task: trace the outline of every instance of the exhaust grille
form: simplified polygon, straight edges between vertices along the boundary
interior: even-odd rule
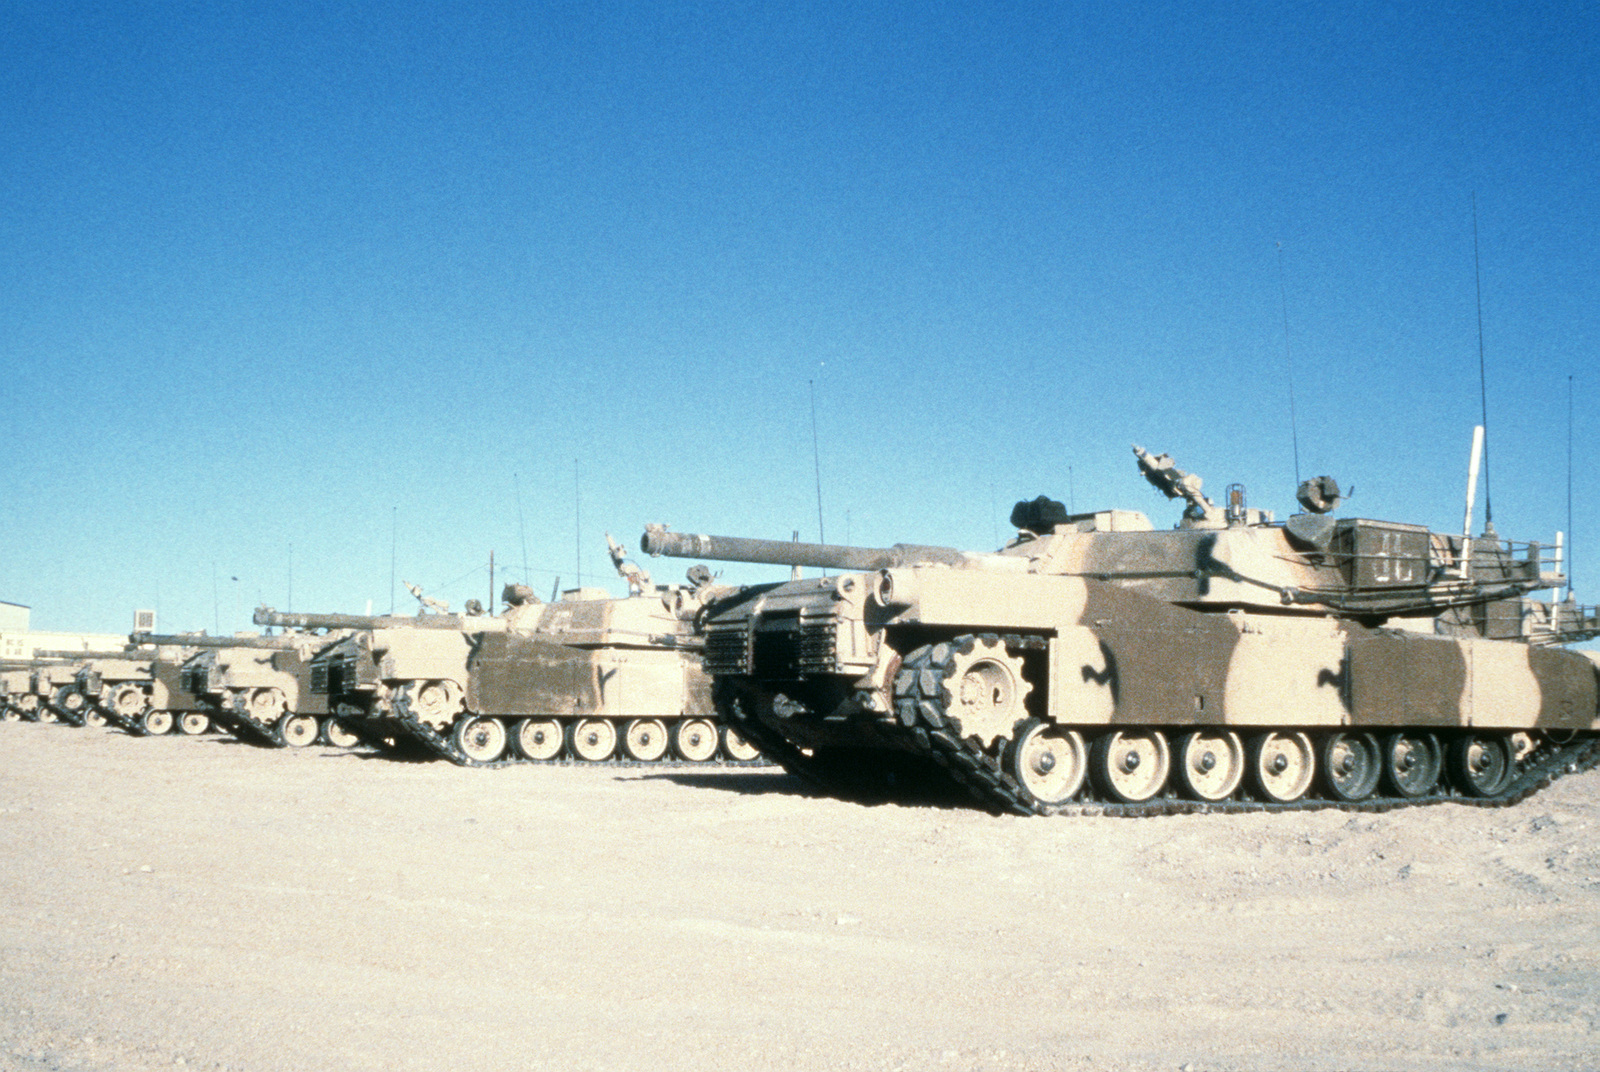
[[[705,641],[704,664],[707,672],[714,676],[733,676],[747,674],[749,667],[749,653],[748,634],[742,628],[709,633]]]

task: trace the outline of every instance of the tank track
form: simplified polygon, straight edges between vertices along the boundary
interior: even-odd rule
[[[46,705],[51,713],[55,715],[54,721],[59,724],[72,726],[81,728],[87,725],[87,708],[71,711],[54,703]]]
[[[894,714],[873,725],[887,748],[931,761],[952,784],[994,811],[1025,815],[1108,816],[1134,818],[1176,815],[1336,810],[1359,813],[1379,813],[1409,807],[1450,803],[1488,809],[1514,806],[1566,774],[1580,773],[1600,766],[1600,737],[1577,738],[1560,745],[1545,739],[1519,761],[1515,774],[1502,792],[1494,797],[1474,797],[1445,789],[1413,798],[1374,795],[1356,802],[1309,796],[1292,802],[1269,802],[1235,797],[1215,803],[1177,797],[1169,787],[1153,800],[1133,804],[1088,798],[1093,791],[1086,788],[1079,799],[1059,804],[1044,804],[1032,798],[994,756],[953,732],[945,721],[937,697],[899,697]],[[858,795],[861,784],[802,751],[750,709],[750,698],[720,678],[717,682],[718,707],[725,721],[793,775],[825,792]],[[1036,646],[1039,638],[982,634],[983,638],[1000,639],[1012,651]],[[932,647],[908,655],[901,675],[926,668],[913,663]]]
[[[274,747],[286,747],[286,743],[275,727],[263,726],[228,709],[215,705],[208,705],[208,711],[215,726],[248,743],[263,744]]]
[[[490,769],[521,766],[603,767],[665,769],[747,768],[769,766],[773,763],[763,755],[750,760],[735,760],[723,756],[705,761],[691,761],[672,756],[670,751],[662,759],[648,761],[631,759],[622,754],[619,746],[608,759],[594,762],[563,756],[547,760],[532,760],[517,754],[509,740],[504,758],[486,762],[473,759],[458,748],[450,735],[436,730],[411,712],[403,697],[394,697],[390,702],[390,714],[347,719],[347,724],[365,724],[364,736],[389,732],[406,737],[421,745],[429,752],[460,766]],[[513,723],[525,716],[481,716],[499,718],[504,722]],[[507,725],[508,737],[514,730]]]

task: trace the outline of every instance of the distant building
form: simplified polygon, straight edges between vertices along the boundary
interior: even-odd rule
[[[36,650],[119,650],[126,646],[127,634],[80,633],[51,631],[45,632],[34,632],[29,629],[31,608],[23,605],[0,601],[0,659],[29,659]]]
[[[29,622],[31,609],[23,605],[0,601],[0,633],[28,632]]]

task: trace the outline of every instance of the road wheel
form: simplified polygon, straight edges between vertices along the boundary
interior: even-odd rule
[[[728,759],[738,762],[752,762],[761,757],[760,750],[731,727],[723,726],[720,730],[721,751]]]
[[[287,746],[295,748],[304,748],[316,742],[320,728],[316,717],[309,715],[299,715],[287,713],[280,717],[277,723],[277,731]]]
[[[1176,742],[1174,764],[1180,788],[1192,799],[1212,803],[1220,802],[1233,795],[1240,785],[1246,767],[1244,747],[1237,734],[1229,731],[1204,730],[1187,733]]]
[[[1255,735],[1249,744],[1249,766],[1253,789],[1266,801],[1272,803],[1286,803],[1298,800],[1310,790],[1316,768],[1315,753],[1309,737],[1305,733],[1274,732]]]
[[[507,735],[504,725],[497,719],[486,717],[473,717],[459,720],[454,727],[453,740],[456,748],[470,760],[480,763],[489,763],[498,760],[504,753],[507,743]]]
[[[569,728],[568,748],[574,757],[587,762],[599,762],[610,758],[616,749],[618,736],[616,728],[611,721],[601,718],[589,718],[576,721]],[[714,747],[715,737],[713,733],[712,739]]]
[[[664,723],[657,719],[634,719],[626,725],[622,738],[623,750],[630,759],[645,762],[659,761],[666,753],[669,745],[667,729]]]
[[[174,721],[172,713],[164,710],[148,710],[143,713],[135,723],[143,735],[158,736],[167,734],[173,729]]]
[[[92,708],[86,711],[84,718],[85,725],[90,727],[101,728],[109,725],[109,720],[102,712],[97,709]]]
[[[184,735],[194,736],[206,733],[211,724],[209,716],[203,712],[189,711],[183,713],[178,720],[178,729]]]
[[[679,757],[688,762],[707,762],[714,758],[719,742],[717,729],[709,720],[694,718],[680,721],[673,729],[673,747]]]
[[[526,718],[518,724],[515,739],[516,749],[524,758],[535,761],[547,761],[555,759],[561,754],[564,742],[564,735],[560,723],[554,719]]]
[[[1069,800],[1079,792],[1086,778],[1089,760],[1087,747],[1081,733],[1030,719],[1007,751],[1007,770],[1033,801],[1046,805],[1059,804]]]
[[[1420,731],[1402,731],[1386,736],[1383,745],[1383,777],[1389,788],[1399,796],[1407,798],[1418,798],[1433,792],[1437,787],[1443,763],[1442,749],[1436,735]]]
[[[1124,803],[1142,803],[1158,795],[1166,784],[1171,765],[1170,750],[1163,733],[1152,731],[1107,732],[1096,738],[1090,752],[1090,772],[1099,791],[1112,800]]]
[[[360,743],[361,737],[339,718],[329,717],[323,722],[323,733],[328,745],[338,748],[345,749],[351,748]]]
[[[1515,772],[1515,754],[1507,735],[1466,733],[1452,741],[1449,750],[1448,767],[1451,780],[1464,792],[1471,796],[1487,798],[1499,795],[1509,784]]]
[[[1320,767],[1324,786],[1331,797],[1342,801],[1353,802],[1368,799],[1377,787],[1383,768],[1380,745],[1375,736],[1369,733],[1332,733],[1324,738],[1319,749]]]

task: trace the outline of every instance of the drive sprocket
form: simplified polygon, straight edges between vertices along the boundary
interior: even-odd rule
[[[1025,678],[1021,656],[1008,652],[1002,639],[991,635],[966,636],[928,647],[907,658],[897,679],[897,694],[908,670],[915,675],[914,687],[924,700],[936,693],[945,720],[959,737],[976,740],[982,748],[989,749],[996,740],[1009,741],[1014,738],[1017,726],[1027,719],[1026,698],[1033,688]],[[929,689],[928,673],[935,675],[936,689]]]

